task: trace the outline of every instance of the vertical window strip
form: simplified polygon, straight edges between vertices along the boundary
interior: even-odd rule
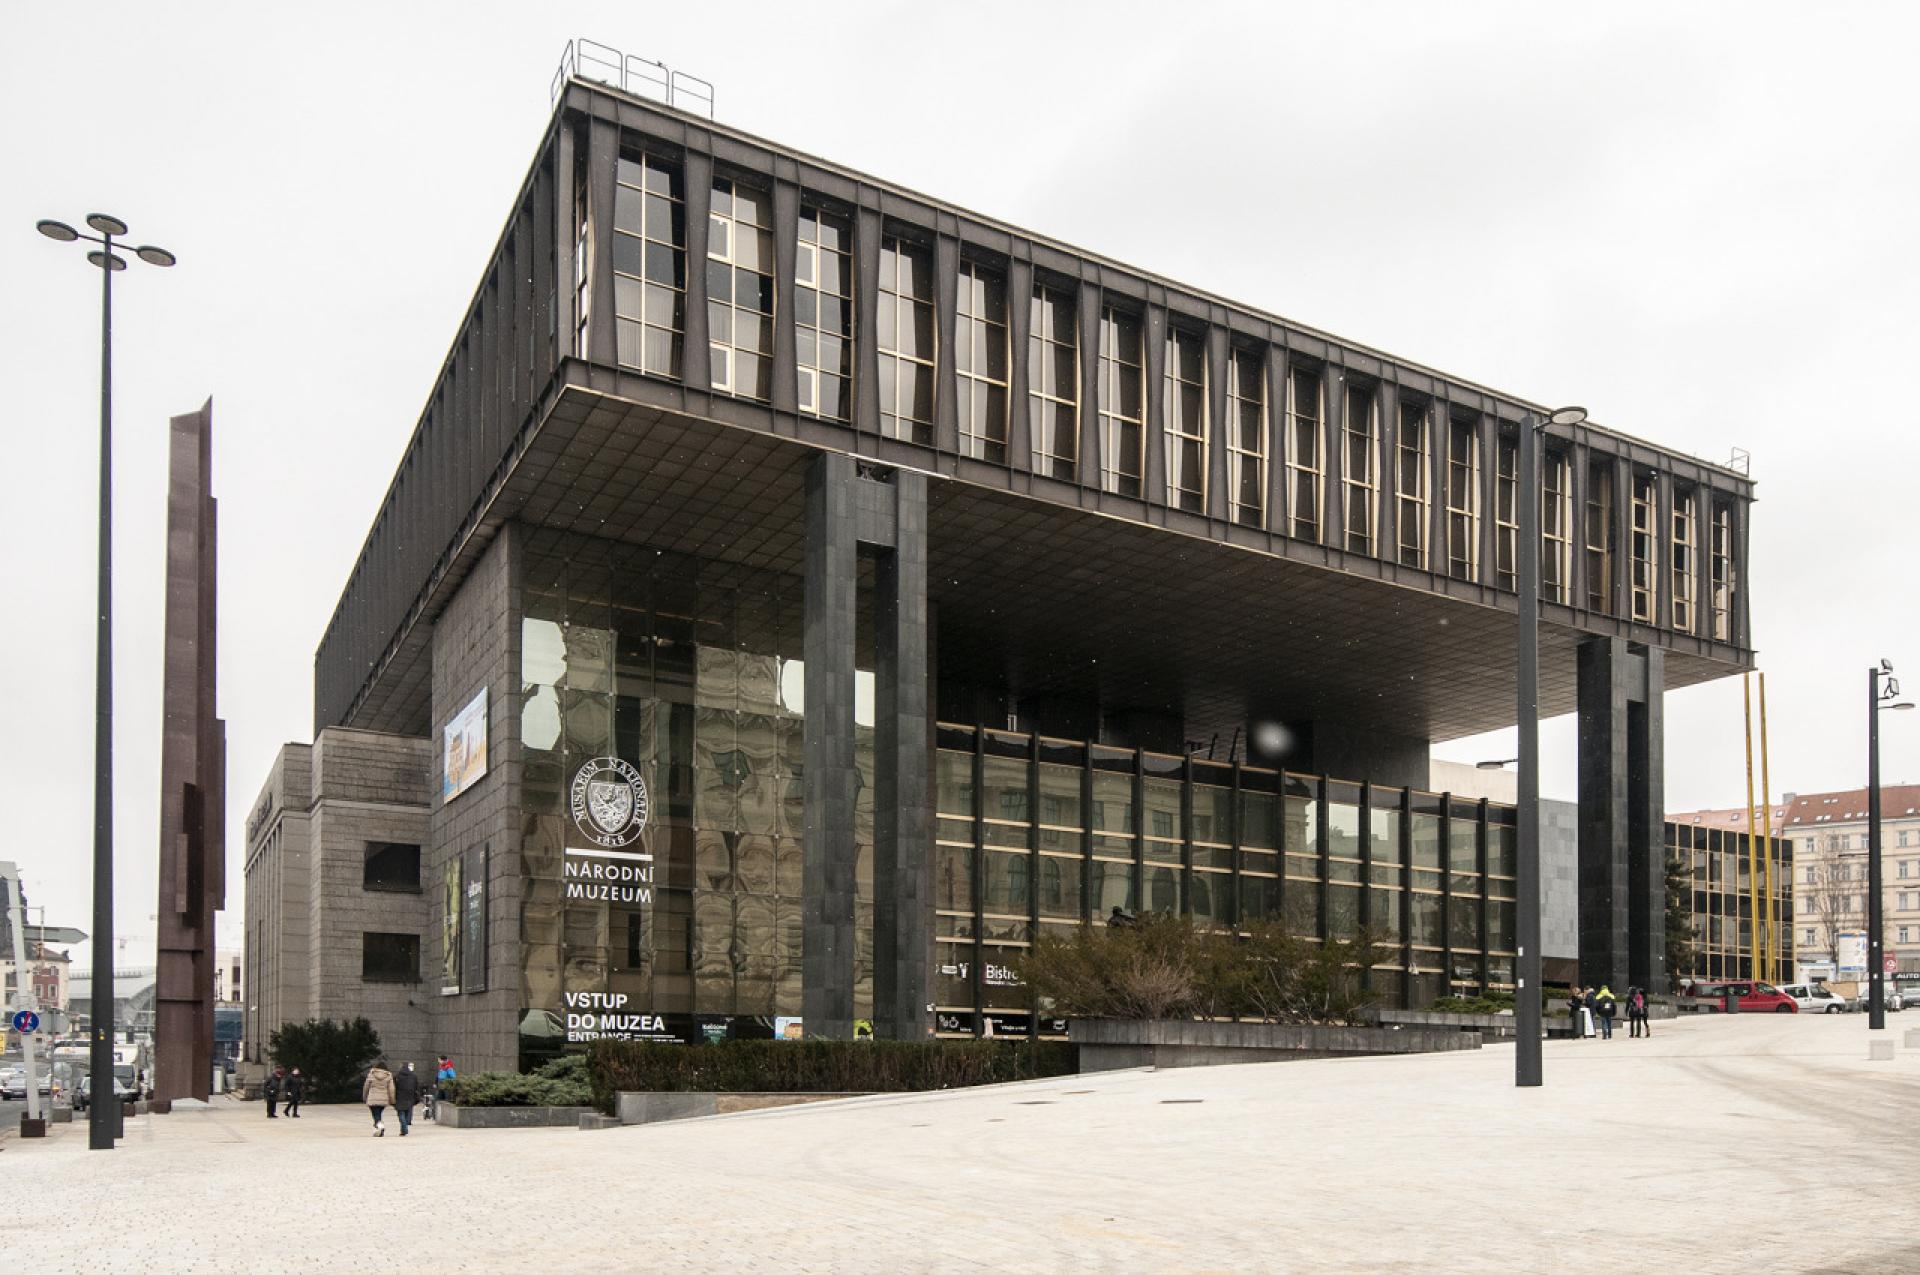
[[[1497,443],[1496,500],[1495,520],[1496,582],[1499,588],[1514,590],[1517,586],[1518,495],[1518,441],[1502,434]]]
[[[1343,488],[1346,524],[1345,547],[1348,552],[1371,555],[1375,552],[1375,521],[1378,484],[1378,435],[1374,386],[1350,383],[1346,388],[1344,423]]]
[[[591,224],[587,183],[583,179],[575,185],[575,216],[573,264],[574,275],[575,325],[572,335],[574,357],[586,358],[591,296]]]
[[[1125,496],[1141,496],[1144,453],[1144,393],[1143,328],[1139,318],[1109,306],[1104,308],[1100,327],[1099,374],[1099,414],[1102,433],[1102,490]]]
[[[1712,633],[1716,640],[1731,641],[1733,637],[1733,602],[1735,586],[1732,544],[1732,512],[1730,506],[1716,503],[1712,510],[1711,549],[1710,567],[1712,592],[1710,603],[1712,610]],[[1903,845],[1907,834],[1901,833]]]
[[[1612,612],[1612,551],[1614,520],[1613,501],[1613,461],[1608,457],[1590,462],[1584,520],[1585,534],[1587,605],[1589,610],[1604,613]]]
[[[1069,481],[1075,479],[1077,463],[1079,375],[1077,325],[1074,301],[1069,292],[1036,285],[1031,299],[1028,373],[1030,430],[1034,472]]]
[[[1163,390],[1163,436],[1166,466],[1166,499],[1168,506],[1202,514],[1206,511],[1207,481],[1206,429],[1208,388],[1204,336],[1169,327],[1165,345],[1166,365]]]
[[[1008,332],[1005,279],[974,263],[962,263],[958,275],[954,351],[957,380],[957,414],[962,455],[1002,464],[1007,460]]]
[[[800,215],[796,249],[794,297],[799,410],[829,420],[848,420],[851,411],[852,355],[854,341],[852,231],[849,220],[821,209],[803,208]]]
[[[1322,538],[1325,465],[1323,443],[1323,384],[1320,370],[1296,365],[1288,368],[1286,462],[1291,508],[1291,536],[1318,544]]]
[[[1476,579],[1478,566],[1479,478],[1479,423],[1470,417],[1449,420],[1448,487],[1448,507],[1449,573],[1453,578],[1470,581]]]
[[[684,204],[680,169],[661,159],[647,156],[636,159],[622,157],[617,161],[613,244],[614,296],[618,362],[652,374],[674,377],[681,376],[686,278]]]
[[[770,195],[719,178],[713,183],[710,213],[707,271],[711,383],[714,390],[760,401],[771,400],[774,288]]]
[[[1555,602],[1569,602],[1569,574],[1571,558],[1571,501],[1568,458],[1564,454],[1550,453],[1543,457],[1541,501],[1541,575],[1542,597]]]
[[[1264,361],[1259,351],[1247,349],[1233,350],[1229,363],[1229,404],[1228,441],[1232,500],[1231,519],[1238,524],[1256,527],[1264,527],[1268,490],[1267,440],[1268,436]]]
[[[1697,498],[1694,492],[1676,492],[1673,505],[1671,562],[1672,580],[1671,623],[1677,631],[1692,632],[1695,622],[1696,580],[1698,536]]]
[[[1427,402],[1402,400],[1399,405],[1398,464],[1396,489],[1398,560],[1403,565],[1425,569],[1428,565],[1428,529],[1431,506],[1429,432],[1430,406]]]
[[[932,268],[929,252],[889,236],[882,243],[876,332],[879,356],[881,426],[886,436],[932,446],[936,360]]]
[[[1631,612],[1633,621],[1652,624],[1655,620],[1654,607],[1658,547],[1654,524],[1655,516],[1655,493],[1653,475],[1636,473],[1632,480],[1631,513]]]

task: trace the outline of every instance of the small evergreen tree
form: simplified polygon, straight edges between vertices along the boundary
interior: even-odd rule
[[[1681,978],[1691,976],[1694,967],[1691,886],[1686,866],[1678,856],[1668,855],[1666,860],[1665,953],[1669,987],[1647,989],[1651,991],[1666,991],[1677,985]]]
[[[298,1066],[305,1081],[305,1101],[322,1103],[358,1101],[363,1074],[381,1053],[379,1034],[363,1016],[350,1021],[310,1020],[302,1024],[288,1023],[271,1033],[268,1050],[275,1064],[290,1070]]]

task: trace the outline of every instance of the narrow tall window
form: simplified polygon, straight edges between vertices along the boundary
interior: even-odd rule
[[[1431,411],[1428,402],[1400,400],[1399,408],[1396,497],[1398,560],[1402,565],[1423,568],[1428,567],[1428,530],[1431,507],[1429,426]]]
[[[1671,623],[1675,630],[1691,633],[1695,626],[1696,580],[1698,536],[1697,498],[1695,492],[1675,492],[1672,516],[1672,545],[1670,557],[1672,573]]]
[[[1036,284],[1031,297],[1028,376],[1029,394],[1028,408],[1034,471],[1041,474],[1070,481],[1076,477],[1078,429],[1079,366],[1075,305],[1071,293]]]
[[[957,414],[962,455],[1004,464],[1007,454],[1008,332],[1005,280],[979,264],[962,262],[958,272],[954,352],[957,381]]]
[[[1715,503],[1712,514],[1711,545],[1712,635],[1716,640],[1729,641],[1733,640],[1733,612],[1735,584],[1733,551],[1732,512],[1730,505]],[[1907,833],[1901,832],[1899,844],[1906,845]]]
[[[573,260],[574,317],[574,325],[572,352],[576,357],[586,358],[591,296],[591,223],[586,182],[582,179],[576,186],[574,203],[575,215]]]
[[[1658,550],[1655,523],[1655,486],[1653,475],[1636,473],[1632,478],[1631,511],[1631,617],[1636,622],[1653,623],[1655,619],[1656,574],[1658,567]]]
[[[1268,485],[1267,442],[1268,436],[1264,360],[1257,350],[1235,349],[1229,361],[1229,408],[1228,437],[1229,479],[1232,503],[1231,516],[1234,522],[1252,527],[1264,527]]]
[[[707,271],[711,384],[716,391],[764,401],[771,399],[774,295],[771,196],[724,179],[714,181],[710,214]]]
[[[847,420],[851,409],[853,326],[852,267],[852,235],[849,220],[823,210],[803,207],[799,217],[794,296],[799,410],[831,420]]]
[[[1449,573],[1453,578],[1470,581],[1476,579],[1478,562],[1480,460],[1478,420],[1471,416],[1452,416],[1449,423],[1447,496]]]
[[[1346,388],[1344,419],[1344,455],[1343,488],[1346,524],[1345,547],[1348,552],[1371,555],[1376,550],[1374,533],[1378,484],[1378,432],[1375,407],[1375,391],[1373,385],[1350,382]]]
[[[1141,496],[1144,453],[1144,395],[1143,328],[1139,318],[1107,306],[1103,311],[1100,329],[1099,372],[1099,409],[1102,437],[1102,489],[1122,495],[1136,497]]]
[[[1322,379],[1319,370],[1296,365],[1288,368],[1286,459],[1290,505],[1290,534],[1297,539],[1318,543],[1322,536],[1324,457],[1322,423]]]
[[[879,397],[883,435],[931,446],[933,435],[936,346],[931,257],[924,249],[889,236],[882,241],[876,333],[879,358]]]
[[[1584,517],[1587,605],[1590,610],[1603,613],[1612,613],[1613,558],[1612,545],[1614,531],[1613,462],[1610,458],[1590,462]]]
[[[1207,480],[1207,375],[1204,337],[1169,327],[1165,347],[1166,365],[1163,390],[1165,462],[1168,506],[1198,513],[1206,512]]]
[[[1514,590],[1517,586],[1518,499],[1518,441],[1503,434],[1497,444],[1495,532],[1496,582],[1499,588]]]
[[[686,276],[684,203],[680,170],[657,157],[648,156],[637,159],[618,159],[612,243],[618,363],[653,374],[675,377],[681,375]]]
[[[1541,521],[1541,596],[1548,601],[1570,602],[1569,575],[1571,556],[1571,508],[1568,458],[1563,454],[1549,452],[1542,457]]]

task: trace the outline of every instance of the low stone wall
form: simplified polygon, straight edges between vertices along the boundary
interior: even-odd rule
[[[1480,1033],[1458,1029],[1279,1025],[1235,1022],[1076,1020],[1069,1025],[1070,1039],[1077,1047],[1081,1073],[1146,1066],[1175,1067],[1479,1049],[1483,1041]]]
[[[616,1094],[615,1114],[624,1126],[720,1115],[790,1106],[862,1095],[836,1092],[809,1093],[627,1092]]]
[[[552,1107],[514,1106],[486,1107],[462,1106],[442,1101],[436,1106],[435,1121],[444,1127],[476,1129],[483,1128],[580,1127],[581,1115],[593,1114],[593,1108],[574,1106]]]
[[[1504,1038],[1515,1035],[1515,1020],[1512,1014],[1473,1014],[1380,1008],[1370,1014],[1376,1025],[1429,1028],[1447,1030],[1474,1030],[1486,1037]]]

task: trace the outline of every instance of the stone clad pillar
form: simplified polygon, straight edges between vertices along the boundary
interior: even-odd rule
[[[1591,985],[1606,983],[1617,992],[1634,983],[1659,992],[1668,988],[1664,954],[1663,670],[1661,653],[1615,638],[1590,638],[1580,644],[1578,656],[1579,938],[1581,982]]]
[[[803,1028],[807,1035],[846,1039],[852,1036],[855,945],[855,828],[857,785],[854,726],[857,559],[853,499],[853,458],[842,454],[826,453],[812,461],[806,478],[803,659],[805,667],[803,743],[804,774],[803,925]]]
[[[901,470],[891,480],[895,511],[892,548],[880,551],[876,560],[875,607],[877,646],[875,746],[874,953],[875,1031],[893,1039],[923,1039],[929,1032],[932,897],[931,836],[931,747],[932,690],[929,677],[929,618],[927,598],[927,477]]]

